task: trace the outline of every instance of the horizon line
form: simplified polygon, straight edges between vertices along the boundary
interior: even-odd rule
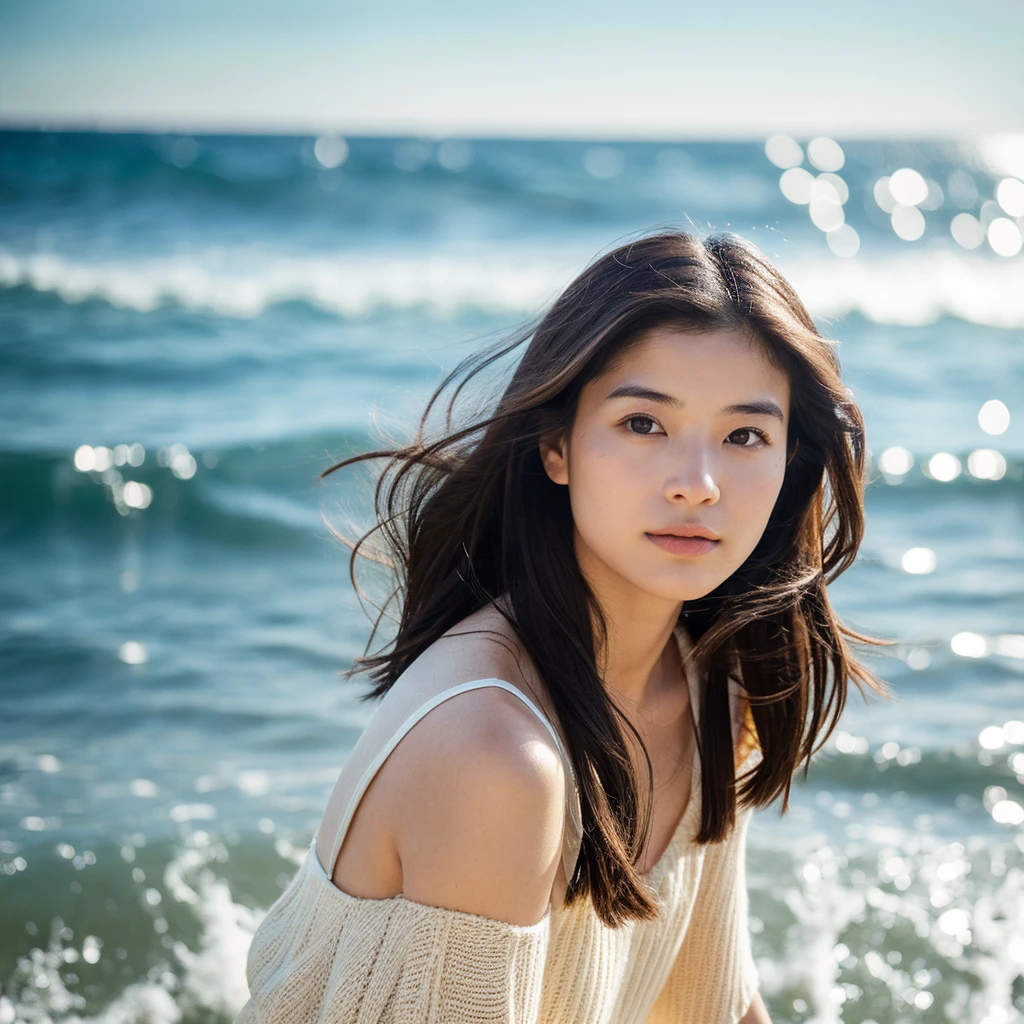
[[[488,129],[473,125],[443,127],[405,124],[352,124],[347,127],[338,123],[313,120],[248,123],[243,121],[197,122],[188,120],[146,121],[131,119],[111,121],[87,118],[11,118],[0,115],[0,132],[29,132],[203,136],[248,136],[311,137],[335,135],[348,139],[395,139],[489,141],[565,141],[601,143],[762,142],[774,135],[786,135],[798,140],[824,136],[847,142],[971,143],[999,137],[1024,136],[1021,129],[1008,128],[967,131],[951,125],[947,132],[898,130],[892,126],[846,130],[821,126],[812,130],[781,126],[757,130],[752,128],[709,132],[705,128],[688,130],[684,127],[629,132],[607,129],[512,126]]]

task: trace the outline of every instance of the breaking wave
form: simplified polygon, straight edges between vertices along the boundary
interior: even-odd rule
[[[160,257],[92,262],[46,253],[19,254],[0,249],[0,288],[53,294],[66,303],[96,301],[143,313],[171,305],[228,318],[255,318],[276,305],[297,302],[341,318],[358,318],[393,310],[424,310],[439,317],[470,311],[501,315],[537,314],[568,284],[587,259],[541,258],[519,252],[508,258],[481,255],[353,253],[277,256],[258,263],[247,252],[213,251],[198,257]],[[1024,274],[1019,260],[999,260],[941,250],[891,256],[875,260],[801,259],[782,266],[814,316],[832,318],[857,313],[876,323],[923,326],[946,316],[998,328],[1024,328]]]

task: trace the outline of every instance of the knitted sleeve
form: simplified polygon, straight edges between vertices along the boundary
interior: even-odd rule
[[[748,808],[738,812],[734,832],[725,841],[707,846],[692,914],[683,942],[647,1024],[735,1024],[745,1015],[759,986],[759,979],[750,944],[745,864],[746,831],[752,811]]]
[[[235,1020],[239,1024],[386,1024],[537,1024],[551,922],[551,909],[535,925],[519,926],[470,913],[425,905],[400,896],[384,900],[354,898],[337,889],[325,890],[318,878],[298,878],[263,919],[254,937],[245,968],[251,997]]]

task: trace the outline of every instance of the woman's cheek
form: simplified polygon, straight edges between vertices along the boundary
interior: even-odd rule
[[[750,524],[755,533],[754,544],[758,541],[770,518],[782,486],[784,475],[784,464],[765,466],[765,472],[750,482],[751,486],[743,502],[750,511]]]
[[[582,456],[576,464],[576,473],[570,475],[571,502],[577,522],[587,524],[610,542],[614,543],[613,538],[624,532],[630,532],[631,506],[644,496],[642,463],[620,444],[595,441],[578,454]]]
[[[616,438],[599,432],[584,436],[578,467],[587,488],[598,498],[608,499],[608,488],[628,487],[635,485],[641,462],[636,452]]]

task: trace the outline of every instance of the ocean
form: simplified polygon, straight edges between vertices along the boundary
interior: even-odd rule
[[[1024,288],[1022,171],[1011,145],[840,140],[668,143],[80,134],[0,132],[0,1024],[229,1022],[247,996],[243,967],[251,933],[305,854],[341,765],[373,709],[358,699],[366,680],[340,677],[368,639],[368,620],[348,582],[347,552],[326,527],[367,513],[366,474],[316,478],[330,463],[369,446],[380,429],[402,434],[441,375],[478,346],[535,317],[591,258],[637,233],[666,227],[738,232],[758,244],[792,280],[826,335],[837,340],[846,378],[865,414],[872,465],[865,541],[857,564],[830,588],[838,611],[852,627],[900,641],[867,661],[895,690],[890,702],[852,692],[841,727],[794,783],[790,811],[759,810],[751,825],[747,858],[754,951],[772,1021],[856,1024],[943,1021],[997,1024],[1024,1019]]]

